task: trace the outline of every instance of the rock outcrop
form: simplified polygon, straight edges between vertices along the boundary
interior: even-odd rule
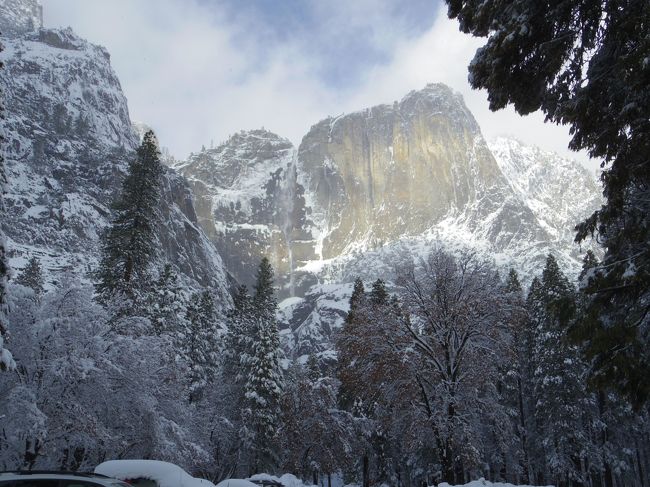
[[[63,273],[73,272],[85,280],[97,262],[99,237],[111,218],[111,204],[117,195],[129,161],[133,158],[139,139],[131,124],[126,100],[111,65],[107,51],[78,37],[69,29],[43,29],[28,23],[35,2],[4,0],[1,7],[11,7],[16,14],[11,20],[14,36],[6,39],[2,58],[6,67],[0,71],[0,83],[5,103],[5,119],[1,122],[5,140],[4,145],[9,184],[5,200],[8,214],[2,223],[9,240],[11,266],[18,272],[32,255],[40,258],[49,283],[55,283]],[[176,266],[188,287],[209,286],[215,290],[224,306],[230,303],[228,277],[218,253],[199,225],[193,205],[193,197],[185,180],[169,168],[163,177],[162,218],[159,236],[162,250],[157,265],[169,262]]]

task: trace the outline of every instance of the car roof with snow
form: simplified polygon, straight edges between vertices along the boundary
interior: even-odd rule
[[[111,460],[98,465],[94,472],[123,480],[132,479],[147,479],[155,481],[159,487],[215,487],[213,483],[207,480],[192,477],[180,467],[168,462],[153,460]]]

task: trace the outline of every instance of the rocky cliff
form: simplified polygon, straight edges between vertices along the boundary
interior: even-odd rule
[[[269,254],[280,277],[282,296],[303,294],[314,282],[345,282],[359,275],[387,272],[397,253],[426,251],[433,241],[476,248],[496,257],[501,264],[515,266],[529,276],[541,266],[548,252],[555,252],[569,269],[577,269],[578,247],[572,245],[572,227],[599,204],[598,188],[577,163],[502,138],[490,147],[461,97],[445,85],[431,84],[390,105],[382,105],[316,123],[305,136],[297,150],[285,139],[264,130],[238,133],[216,149],[203,150],[176,167],[188,178],[197,197],[199,221],[226,258],[226,263],[240,282],[252,283],[256,261]],[[566,191],[568,179],[581,189]]]
[[[96,263],[99,236],[110,220],[110,208],[139,141],[129,118],[128,106],[106,50],[79,38],[69,29],[30,29],[34,2],[27,0],[1,0],[0,7],[15,14],[9,20],[14,26],[13,35],[5,40],[2,58],[6,66],[0,73],[0,86],[5,96],[5,118],[2,123],[7,170],[10,184],[6,195],[7,217],[2,223],[9,240],[10,263],[18,272],[32,255],[40,258],[50,283],[56,282],[63,272],[75,272],[84,278]],[[225,304],[229,303],[227,276],[219,255],[199,224],[194,210],[191,192],[183,178],[170,169],[164,176],[161,210],[163,217],[159,234],[162,250],[158,265],[168,261],[177,266],[188,286],[212,286]]]

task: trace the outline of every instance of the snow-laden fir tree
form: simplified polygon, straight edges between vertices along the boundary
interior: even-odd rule
[[[9,275],[9,268],[6,253],[6,239],[0,226],[0,370],[13,369],[16,365],[9,350],[4,347],[4,341],[6,336],[8,307],[6,294]],[[7,180],[4,157],[4,136],[0,132],[0,219],[4,219],[5,206],[4,205],[4,194],[6,190]],[[0,90],[0,119],[4,118],[4,111],[3,94]],[[3,45],[0,42],[0,53],[3,49]],[[4,68],[2,62],[0,62],[0,69]]]
[[[152,327],[154,333],[159,335],[165,333],[172,334],[178,331],[186,313],[187,303],[186,293],[180,284],[178,276],[171,264],[166,264],[160,274],[157,280],[154,284],[150,296],[149,315]]]
[[[234,384],[243,385],[248,375],[248,368],[252,354],[252,348],[254,337],[254,332],[252,320],[253,308],[252,298],[249,294],[246,286],[242,285],[237,288],[233,297],[233,307],[227,314],[228,329],[225,340],[224,363],[224,375]]]
[[[533,341],[534,331],[531,320],[527,319],[524,295],[518,274],[514,269],[510,270],[504,286],[504,291],[509,298],[508,304],[513,309],[510,318],[510,335],[511,339],[508,353],[504,357],[502,368],[503,376],[502,381],[501,402],[507,413],[512,419],[514,436],[510,452],[502,468],[507,468],[506,477],[501,474],[500,479],[514,476],[517,480],[526,483],[532,483],[531,451],[536,440],[536,436],[534,432],[534,406],[532,392],[533,378],[533,370],[531,358],[533,354]],[[533,284],[534,288],[538,287],[540,281],[536,279]]]
[[[27,265],[15,279],[16,283],[32,289],[37,297],[41,296],[44,292],[44,280],[40,261],[35,255],[29,261]]]
[[[549,480],[562,484],[586,481],[583,466],[585,453],[591,448],[590,439],[585,430],[589,415],[593,410],[593,399],[585,388],[587,368],[580,358],[579,350],[568,343],[567,333],[576,313],[576,294],[574,288],[561,271],[555,258],[549,254],[540,280],[531,287],[528,298],[529,315],[535,327],[533,353],[533,392],[535,400],[535,421],[540,440],[544,464],[538,466],[538,472],[546,472],[546,476],[538,476],[537,482]]]
[[[599,387],[618,390],[639,406],[650,399],[650,220],[650,76],[650,37],[648,31],[650,4],[647,0],[558,1],[520,0],[447,0],[449,17],[458,19],[462,31],[486,39],[469,66],[469,81],[474,89],[487,89],[491,110],[501,109],[510,104],[523,116],[541,109],[549,122],[569,125],[572,136],[569,147],[574,150],[587,150],[591,157],[601,162],[605,204],[577,228],[576,240],[581,241],[596,234],[606,253],[585,293],[588,297],[582,335],[577,337],[590,364],[590,380]]]
[[[188,371],[188,398],[190,403],[200,400],[205,387],[212,382],[216,375],[219,363],[219,328],[212,296],[208,290],[192,295],[187,306],[185,318],[181,323],[180,327],[175,334],[180,357],[187,367]]]
[[[337,377],[341,383],[338,394],[338,401],[341,408],[352,412],[354,405],[358,403],[359,378],[354,365],[359,354],[357,337],[363,315],[362,310],[367,298],[363,282],[360,278],[356,278],[349,302],[349,310],[347,314],[341,331],[337,334],[335,343],[337,351]]]
[[[281,355],[279,334],[275,315],[277,306],[273,289],[274,275],[269,259],[263,258],[258,269],[255,287],[255,295],[253,299],[252,326],[254,337],[247,379],[245,385],[245,408],[243,414],[246,444],[250,453],[249,465],[251,473],[257,473],[274,469],[278,465],[277,446],[278,434],[281,424],[280,400],[283,388],[283,374],[280,363]]]
[[[151,130],[145,134],[136,156],[129,166],[127,176],[123,182],[121,195],[114,205],[114,217],[110,227],[102,238],[101,260],[96,274],[97,280],[96,289],[99,302],[106,303],[116,297],[130,301],[132,305],[126,312],[132,312],[134,304],[139,304],[141,291],[150,287],[149,267],[156,252],[157,240],[156,228],[159,223],[159,205],[163,167],[160,160],[160,152],[156,138]]]

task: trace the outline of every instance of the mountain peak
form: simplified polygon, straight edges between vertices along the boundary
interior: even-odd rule
[[[42,6],[38,0],[0,0],[0,32],[7,37],[16,37],[28,33],[36,31],[43,27],[43,13]]]

